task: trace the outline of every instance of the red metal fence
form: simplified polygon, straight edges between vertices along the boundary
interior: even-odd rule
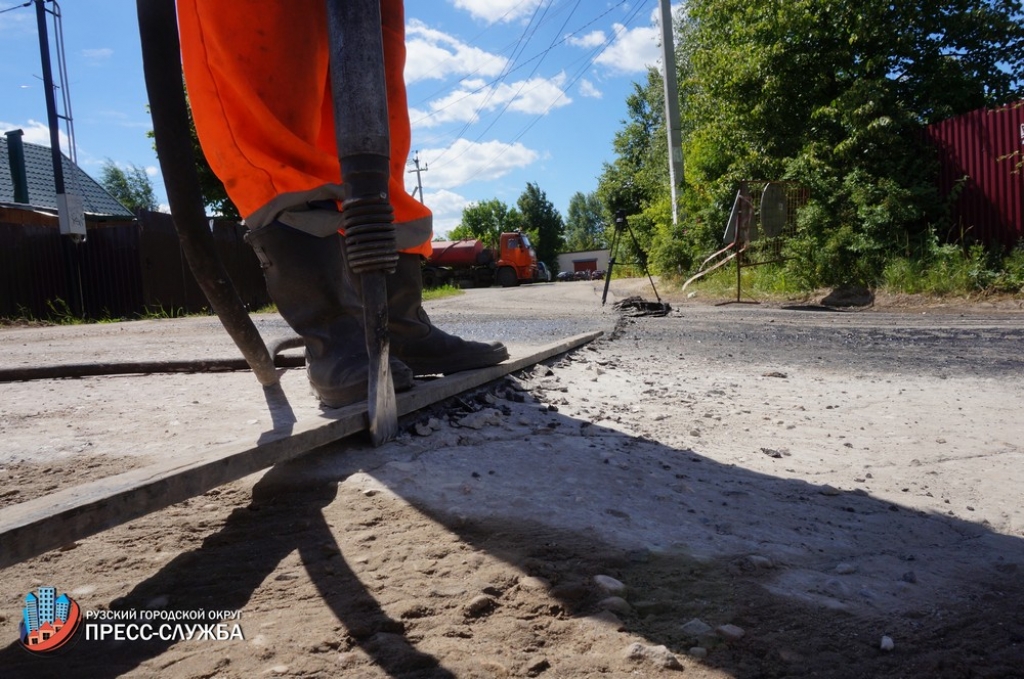
[[[951,239],[1012,247],[1024,237],[1024,100],[998,109],[981,109],[929,126],[926,133],[939,150],[941,165],[939,188],[944,196],[955,195],[952,210],[953,223]]]

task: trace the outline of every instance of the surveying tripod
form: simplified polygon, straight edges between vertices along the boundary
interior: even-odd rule
[[[609,251],[610,255],[608,269],[606,274],[601,306],[605,304],[615,264],[616,264],[617,254],[623,232],[628,231],[634,245],[638,260],[634,263],[639,265],[651,283],[655,295],[660,306],[662,302],[647,266],[647,254],[640,246],[632,229],[628,224],[624,210],[618,210],[615,216],[614,229]]]

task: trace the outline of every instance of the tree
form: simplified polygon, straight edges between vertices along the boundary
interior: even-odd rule
[[[526,188],[517,201],[517,206],[522,218],[523,229],[530,237],[536,251],[538,260],[544,262],[551,271],[556,270],[557,256],[563,249],[564,222],[561,216],[547,198],[545,193],[534,183],[528,183]]]
[[[871,282],[900,244],[931,241],[941,218],[933,155],[920,134],[921,126],[978,108],[1006,103],[1024,95],[1024,33],[1020,0],[869,0],[852,5],[836,0],[796,0],[754,5],[736,0],[695,0],[688,5],[695,26],[689,46],[699,87],[689,109],[705,139],[718,138],[733,151],[727,174],[742,171],[751,178],[795,177],[812,188],[812,203],[805,212],[802,225],[817,283]]]
[[[108,158],[104,163],[101,170],[100,182],[109,193],[124,206],[134,213],[143,210],[155,211],[158,207],[153,187],[145,170],[133,164],[129,164],[126,168],[122,168]]]
[[[655,272],[676,272],[680,261],[678,241],[682,232],[672,224],[671,196],[664,114],[664,91],[662,78],[656,70],[650,69],[645,84],[634,84],[634,92],[626,99],[628,118],[612,142],[617,158],[611,163],[606,163],[599,181],[597,194],[608,216],[620,210],[625,212],[632,234],[636,236],[637,244],[630,236],[619,240],[616,255],[632,261],[648,261]],[[684,252],[683,261],[688,263],[693,257]]]
[[[472,203],[464,209],[461,222],[449,235],[452,240],[467,239],[479,239],[488,247],[498,247],[500,233],[517,230],[521,223],[519,216],[514,208],[510,209],[505,203],[497,199],[492,199],[476,203]]]
[[[604,208],[596,193],[584,194],[578,191],[570,198],[565,227],[565,251],[572,252],[601,249],[607,247],[607,240],[605,234],[607,219]]]

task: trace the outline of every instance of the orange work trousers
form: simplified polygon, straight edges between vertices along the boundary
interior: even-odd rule
[[[336,145],[332,99],[328,72],[329,54],[324,0],[177,0],[183,68],[197,132],[209,164],[252,229],[276,220],[323,237],[339,227],[337,214],[308,208],[311,202],[340,199],[341,174]],[[385,69],[390,135],[390,198],[395,211],[396,234],[399,251],[430,255],[432,213],[404,189],[404,174],[412,140],[403,71],[406,57],[403,0],[381,0]]]

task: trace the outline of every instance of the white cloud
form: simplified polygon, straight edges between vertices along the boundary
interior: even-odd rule
[[[37,30],[35,15],[32,10],[18,12],[6,12],[0,15],[0,34],[12,35],[25,34],[35,34]],[[5,2],[5,8],[9,6]]]
[[[489,23],[494,23],[498,21],[510,22],[528,15],[533,12],[543,0],[452,0],[452,4],[457,8],[469,12],[474,18],[481,19]]]
[[[95,49],[84,49],[80,52],[83,58],[90,62],[95,63],[108,61],[114,55],[114,50],[110,48],[99,48]]]
[[[156,177],[159,173],[159,169],[155,166],[150,165],[145,167],[145,171],[146,175],[150,177]]]
[[[406,30],[407,44],[407,58],[405,70],[406,83],[411,83],[428,79],[443,79],[452,75],[495,76],[501,73],[507,65],[507,59],[466,44],[456,38],[435,29],[430,28],[420,20],[409,20]]]
[[[446,238],[448,233],[460,224],[463,211],[472,202],[460,194],[444,189],[435,192],[425,192],[424,202],[432,210],[434,219],[433,226],[435,237]]]
[[[579,86],[580,95],[588,98],[601,99],[603,94],[593,83],[586,79],[581,79]]]
[[[429,170],[423,177],[423,183],[434,189],[452,189],[476,181],[490,181],[501,177],[516,169],[528,166],[539,158],[539,153],[519,143],[506,143],[498,141],[475,142],[460,138],[447,148],[420,150],[420,158],[428,164]]]
[[[428,110],[410,109],[410,118],[414,127],[427,128],[451,122],[475,122],[482,114],[507,108],[512,111],[533,115],[543,114],[553,108],[569,105],[573,100],[565,94],[563,87],[567,78],[564,72],[550,78],[533,78],[529,80],[489,85],[480,80],[466,80],[461,83],[460,88],[441,98],[430,103]]]
[[[578,36],[573,35],[567,36],[567,42],[571,45],[587,48],[595,48],[604,44],[607,39],[606,34],[600,30],[596,30],[582,36]]]
[[[658,25],[629,29],[620,24],[614,24],[616,37],[610,46],[597,57],[595,63],[607,67],[611,72],[624,74],[645,72],[649,66],[656,66],[661,63],[660,37],[660,29]]]
[[[611,43],[595,58],[595,63],[604,66],[615,75],[638,73],[643,73],[651,66],[658,66],[661,62],[661,49],[660,10],[656,9],[651,13],[649,25],[631,29],[620,23],[613,24]],[[595,50],[609,41],[608,34],[601,30],[596,30],[581,36],[572,35],[566,37],[568,44],[589,50]]]
[[[50,147],[50,143],[49,128],[47,124],[30,119],[27,123],[17,124],[0,121],[0,133],[17,129],[23,130],[24,134],[22,138],[22,142]],[[59,142],[63,153],[67,156],[70,142],[68,138],[62,130],[59,134]]]

